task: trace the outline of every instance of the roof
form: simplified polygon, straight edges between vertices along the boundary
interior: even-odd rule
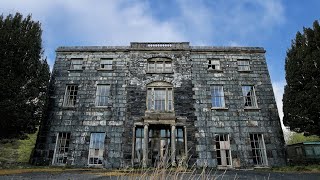
[[[304,145],[320,145],[320,141],[317,141],[313,142],[304,142],[298,143],[287,145],[288,146],[299,145],[303,144]]]
[[[220,46],[190,46],[189,42],[132,42],[131,41],[130,46],[62,46],[57,48],[56,52],[93,52],[116,51],[125,51],[144,50],[148,51],[157,50],[172,50],[193,51],[204,51],[227,52],[244,52],[265,53],[265,49],[261,47],[242,47]]]

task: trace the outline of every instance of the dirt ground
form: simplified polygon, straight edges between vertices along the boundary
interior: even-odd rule
[[[166,175],[156,174],[148,173],[150,174],[142,173],[126,173],[114,171],[107,171],[99,170],[101,171],[91,170],[62,170],[64,171],[43,172],[45,171],[39,172],[13,172],[15,171],[0,174],[0,180],[10,180],[19,179],[30,180],[28,179],[37,180],[88,180],[111,179],[115,180],[120,179],[175,179],[179,180],[196,179],[205,179],[228,180],[320,180],[320,173],[296,173],[290,172],[292,173],[269,172],[265,171],[241,170],[217,171],[206,173],[206,177],[200,175],[200,173],[196,174],[188,173],[180,173],[173,175]]]

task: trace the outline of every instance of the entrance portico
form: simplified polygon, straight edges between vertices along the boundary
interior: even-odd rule
[[[143,167],[154,166],[168,165],[169,164],[173,166],[177,166],[177,161],[180,162],[187,156],[187,149],[186,132],[185,119],[175,117],[174,113],[146,113],[146,115],[139,120],[134,123],[133,134],[132,161],[132,165],[139,165]]]

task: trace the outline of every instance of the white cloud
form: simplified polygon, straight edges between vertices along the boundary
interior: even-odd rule
[[[176,7],[167,7],[167,12],[162,12],[165,14],[174,11],[174,16],[169,18],[161,18],[157,17],[152,14],[153,9],[149,6],[151,2],[140,0],[127,1],[123,0],[106,1],[96,0],[57,0],[53,1],[47,0],[30,0],[26,1],[16,0],[4,0],[0,2],[0,11],[7,14],[18,11],[26,15],[32,13],[34,19],[39,20],[42,24],[44,46],[46,50],[46,55],[51,56],[50,59],[54,59],[54,51],[58,46],[71,45],[129,45],[129,42],[138,41],[190,41],[192,45],[236,45],[240,44],[245,46],[249,40],[255,37],[261,37],[260,34],[266,32],[271,32],[272,28],[284,22],[284,10],[281,1],[272,0],[266,1],[261,0],[257,1],[245,0],[240,1],[236,0],[226,1],[219,0],[215,1],[205,1],[177,0]]]

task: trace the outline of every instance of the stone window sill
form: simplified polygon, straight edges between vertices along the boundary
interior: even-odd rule
[[[223,70],[221,69],[208,69],[208,72],[215,73],[223,73]]]
[[[113,71],[113,69],[108,69],[98,68],[97,71]]]
[[[173,74],[175,72],[171,71],[169,72],[146,72],[146,74]]]
[[[70,110],[68,109],[72,110],[76,108],[75,106],[63,106],[62,109],[66,110]]]
[[[211,107],[211,110],[228,110],[228,108],[224,107]]]
[[[68,69],[69,72],[82,72],[84,70],[82,69]]]
[[[256,107],[245,107],[244,110],[248,111],[252,111],[250,110],[255,111],[262,110],[260,108]]]
[[[251,73],[253,71],[251,70],[238,70],[239,73]]]
[[[106,106],[94,106],[94,108],[98,109],[102,109],[109,108],[112,106],[110,105]]]

